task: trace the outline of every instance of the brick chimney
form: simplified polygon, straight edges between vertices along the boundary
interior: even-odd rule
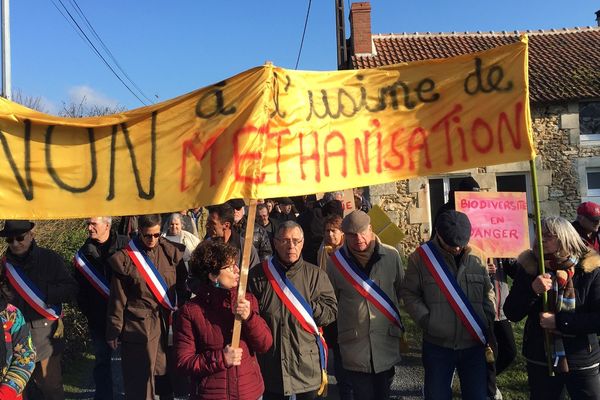
[[[371,23],[371,7],[369,2],[357,2],[351,4],[350,16],[351,32],[351,42],[354,55],[355,54],[372,54]]]
[[[600,27],[600,10],[599,10],[595,12],[597,25],[598,26]]]

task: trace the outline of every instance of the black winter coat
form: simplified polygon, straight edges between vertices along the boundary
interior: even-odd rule
[[[52,250],[39,247],[33,239],[29,250],[24,256],[15,256],[8,249],[5,256],[9,262],[21,268],[24,273],[38,288],[45,303],[49,305],[60,305],[75,299],[78,286],[69,273],[61,256]],[[2,271],[2,290],[7,300],[21,311],[31,331],[32,340],[36,350],[38,361],[49,358],[52,354],[62,351],[64,347],[64,339],[58,339],[52,338],[57,327],[57,321],[50,321],[41,315],[22,298],[6,279],[5,271]]]
[[[576,293],[576,312],[559,312],[556,316],[556,322],[557,330],[564,334],[563,341],[570,370],[581,369],[600,362],[600,350],[597,335],[600,331],[600,255],[594,251],[590,251],[586,256],[582,258],[575,268],[573,282]],[[519,263],[522,267],[518,271],[509,294],[504,305],[504,312],[509,321],[518,322],[527,316],[523,338],[523,354],[526,359],[535,363],[546,365],[546,359],[544,347],[544,332],[539,323],[539,315],[542,311],[542,297],[535,294],[531,286],[534,279],[539,275],[537,261],[530,250],[519,256]]]
[[[270,238],[266,230],[261,226],[257,223],[255,223],[253,233],[253,246],[257,251],[260,261],[266,260],[273,255]],[[243,215],[245,216],[240,220],[238,224],[234,224],[234,228],[241,237],[245,237],[246,228],[247,224],[247,215]],[[251,266],[254,264],[250,264]]]
[[[75,270],[74,274],[79,286],[79,290],[77,298],[77,302],[80,309],[87,319],[90,330],[97,332],[104,335],[106,329],[107,315],[107,301],[90,283],[82,274],[79,270]],[[105,245],[88,238],[80,249],[83,254],[96,270],[105,277],[110,286],[112,276],[112,271],[110,266],[108,260],[115,252],[125,247],[130,239],[126,236],[117,234],[116,230],[111,230],[109,238]]]

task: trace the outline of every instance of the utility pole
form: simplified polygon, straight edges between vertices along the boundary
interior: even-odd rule
[[[12,98],[11,77],[10,39],[10,31],[9,0],[2,0],[2,17],[1,26],[2,32],[1,36],[2,44],[2,96],[9,100]]]
[[[343,0],[335,0],[336,29],[337,57],[338,66],[338,70],[343,70],[348,69],[347,51],[347,47],[345,35],[345,21],[344,4]]]

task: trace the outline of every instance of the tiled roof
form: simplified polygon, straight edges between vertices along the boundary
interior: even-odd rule
[[[362,69],[403,62],[450,57],[484,50],[518,41],[520,33],[527,33],[529,37],[529,56],[530,100],[534,102],[549,102],[588,98],[600,98],[600,28],[594,27],[529,32],[474,33],[442,33],[434,34],[428,33],[372,35],[375,50],[375,54],[365,54],[353,55],[351,60],[353,68]]]

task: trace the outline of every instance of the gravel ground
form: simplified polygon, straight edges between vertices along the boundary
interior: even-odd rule
[[[424,374],[421,362],[421,358],[420,349],[411,347],[410,352],[406,354],[403,354],[401,363],[396,366],[396,371],[391,389],[392,394],[391,398],[397,400],[413,400],[422,399],[422,387]],[[335,377],[329,375],[329,381],[331,382],[326,399],[340,400],[335,383]]]
[[[401,400],[416,400],[422,398],[423,369],[421,363],[420,349],[412,348],[408,354],[404,354],[401,363],[396,366],[396,371],[392,387],[392,399]],[[115,400],[124,400],[124,396],[121,390],[117,389],[123,387],[120,360],[120,355],[118,354],[113,357],[113,381],[115,388]],[[67,399],[78,400],[89,400],[93,399],[93,384],[90,379],[89,385],[82,385],[86,388],[79,393],[67,395]],[[336,400],[340,400],[335,383],[335,377],[329,374],[329,379],[330,383],[326,399]],[[186,398],[179,398],[176,400],[182,400]],[[330,360],[333,360],[332,353]]]

